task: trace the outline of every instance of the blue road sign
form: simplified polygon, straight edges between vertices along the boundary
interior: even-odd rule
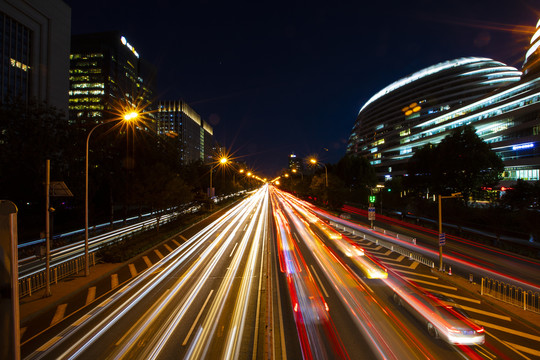
[[[440,233],[439,236],[439,246],[441,246],[445,245],[445,233]]]

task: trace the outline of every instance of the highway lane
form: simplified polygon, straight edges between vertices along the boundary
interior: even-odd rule
[[[46,343],[39,345],[38,350],[24,355],[28,358],[145,358],[258,358],[263,350],[264,330],[265,323],[260,321],[261,312],[264,258],[268,244],[268,199],[266,191],[262,190],[231,210],[228,214],[187,241],[178,252],[171,254],[124,288]]]
[[[535,291],[540,291],[540,261],[522,256],[480,243],[455,236],[448,235],[443,250],[443,260],[446,270],[451,265],[453,272],[461,272],[465,277],[470,273],[491,278]],[[438,268],[438,234],[433,230],[399,220],[377,215],[383,227],[391,231],[417,238],[415,246],[408,241],[400,241],[390,237],[388,239],[402,246],[423,254],[434,260]],[[318,214],[326,218],[344,223],[349,221],[337,218],[323,211],[318,210]],[[385,238],[384,234],[374,232],[363,225],[361,230]],[[360,209],[356,214],[363,214]]]
[[[401,333],[407,340],[418,345],[423,351],[425,358],[447,359],[462,358],[475,358],[493,359],[497,358],[508,359],[516,358],[517,352],[500,339],[490,333],[485,344],[481,346],[452,346],[431,337],[424,326],[408,312],[396,305],[392,299],[394,292],[392,288],[404,280],[401,276],[393,271],[389,271],[388,279],[361,279],[362,273],[357,270],[357,279],[362,285],[373,301],[368,305],[372,312],[378,305],[387,316],[387,321],[391,321],[395,327],[396,334]],[[390,340],[391,346],[401,358],[405,358],[407,354],[399,350],[399,335],[392,337],[392,333],[385,333],[385,338]],[[326,246],[333,249],[336,254],[341,254],[338,247],[334,246],[335,242],[320,232],[314,231]],[[336,322],[338,330],[347,329],[346,333],[354,332],[355,328],[351,328],[349,319],[349,324]],[[342,256],[342,260],[353,270],[355,265],[347,256]],[[316,271],[327,274],[326,270],[330,267],[326,264]],[[385,321],[372,315],[371,319],[376,320],[378,326]],[[317,252],[305,248],[305,258],[309,259],[307,254]],[[513,336],[507,333],[504,338],[512,341]],[[484,307],[488,312],[485,314],[490,314],[491,309]],[[333,287],[330,285],[324,285],[328,289]],[[519,357],[527,360],[527,355]],[[358,353],[350,351],[350,355]],[[313,223],[310,223],[309,227],[313,227]],[[318,262],[313,258],[314,264]],[[341,279],[346,277],[341,275]],[[330,308],[334,309],[335,305]]]

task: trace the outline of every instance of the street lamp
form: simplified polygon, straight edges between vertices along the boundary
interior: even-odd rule
[[[216,165],[215,165],[211,167],[210,176],[210,183],[209,196],[211,199],[212,195],[212,189],[213,191],[212,182],[212,177],[213,171],[218,165],[222,165],[226,164],[229,160],[225,157],[221,157]]]
[[[454,193],[449,196],[444,196],[438,195],[438,206],[439,228],[439,271],[443,271],[443,253],[442,248],[445,243],[445,236],[443,232],[442,231],[442,207],[441,203],[442,203],[441,199],[452,198],[460,197],[462,196],[461,192],[457,192],[459,193]]]
[[[310,158],[309,161],[310,163],[315,165],[320,164],[322,164],[324,166],[325,170],[325,177],[326,183],[325,181],[325,186],[328,187],[327,166],[326,168],[326,165],[324,163],[320,162],[316,159],[314,158]]]
[[[89,154],[89,144],[90,138],[95,129],[105,124],[109,124],[111,121],[98,124],[92,128],[88,134],[86,144],[86,149],[85,180],[85,276],[89,276],[89,261],[88,222],[88,178],[89,160],[88,162]],[[139,113],[135,111],[131,111],[125,113],[120,120],[127,122],[134,121],[139,117]]]

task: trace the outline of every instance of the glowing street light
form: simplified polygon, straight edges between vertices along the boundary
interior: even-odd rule
[[[327,168],[325,164],[321,162],[320,162],[315,158],[311,158],[310,157],[309,162],[314,165],[321,164],[324,166],[325,170],[325,186],[328,187],[328,183]]]
[[[86,144],[86,153],[85,176],[85,276],[89,276],[89,262],[88,221],[88,172],[89,164],[88,160],[89,156],[89,144],[90,138],[95,129],[105,124],[109,124],[111,121],[98,124],[92,128],[88,134]],[[139,117],[139,113],[135,111],[129,111],[124,114],[120,119],[112,120],[115,121],[119,121],[130,122],[135,121]]]
[[[215,165],[211,167],[210,174],[210,183],[209,196],[211,199],[213,191],[212,182],[213,176],[212,178],[213,170],[219,165],[223,165],[229,162],[229,159],[226,157],[224,156],[223,155]]]

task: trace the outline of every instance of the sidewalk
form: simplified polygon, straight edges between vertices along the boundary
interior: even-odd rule
[[[42,289],[32,294],[32,296],[27,296],[21,299],[19,303],[20,315],[20,323],[23,324],[36,316],[48,311],[53,307],[57,306],[78,292],[89,287],[94,283],[116,271],[124,265],[124,263],[118,263],[112,264],[106,263],[102,263],[90,268],[90,275],[86,278],[83,271],[78,274],[64,279],[55,284],[51,285],[51,297],[44,297],[46,290]]]

